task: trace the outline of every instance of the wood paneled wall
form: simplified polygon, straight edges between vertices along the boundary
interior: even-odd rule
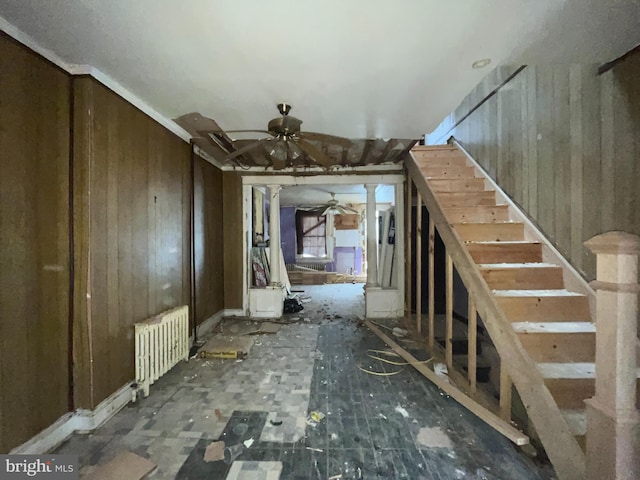
[[[223,219],[222,171],[197,156],[195,160],[195,175],[194,180],[195,196],[194,236],[196,283],[196,320],[199,324],[224,308],[224,263],[222,217]]]
[[[70,270],[69,241],[69,136],[70,80],[68,75],[0,32],[0,453],[6,453],[48,426],[69,409],[69,282]]]
[[[189,145],[93,79],[85,77],[74,79],[74,194],[75,206],[74,225],[76,288],[74,304],[75,392],[76,407],[92,408],[134,377],[134,323],[176,306],[190,303],[190,216],[191,190]]]
[[[627,58],[605,74],[598,76],[596,65],[564,65],[528,66],[502,89],[456,127],[452,129],[492,88],[514,71],[515,67],[503,67],[496,70],[479,85],[428,139],[428,143],[444,143],[451,134],[462,143],[511,197],[522,206],[569,260],[589,279],[595,278],[595,259],[583,246],[583,242],[596,234],[616,228],[640,235],[640,94],[637,80],[640,76],[640,54]]]
[[[242,179],[239,173],[233,172],[223,172],[223,201],[224,257],[224,301],[225,309],[243,309],[243,242],[247,241],[242,224],[242,205],[243,201],[242,192]]]

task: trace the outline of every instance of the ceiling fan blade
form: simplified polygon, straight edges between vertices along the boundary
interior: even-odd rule
[[[264,133],[273,135],[271,134],[273,133],[266,130],[253,129],[243,130],[223,130],[217,129],[219,130],[209,130],[205,133],[218,133],[222,134],[235,133]]]
[[[325,154],[317,148],[314,145],[303,139],[298,139],[298,146],[318,164],[324,168],[328,168],[335,163]]]
[[[353,144],[351,140],[347,138],[314,132],[301,132],[298,134],[299,138],[304,139],[323,142],[335,144],[346,148],[350,148]]]
[[[320,215],[322,216],[326,216],[332,208],[332,206],[328,206]]]
[[[229,160],[239,156],[245,153],[262,145],[267,142],[271,141],[271,137],[266,139],[262,139],[251,143],[235,151],[226,157],[225,160]]]

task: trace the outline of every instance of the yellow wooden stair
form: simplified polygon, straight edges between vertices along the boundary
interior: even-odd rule
[[[455,265],[471,293],[475,286],[486,297],[479,302],[497,318],[483,318],[494,343],[501,356],[514,359],[510,373],[541,441],[561,478],[581,478],[584,471],[584,400],[593,395],[593,380],[595,372],[595,326],[592,322],[590,297],[593,293],[580,278],[572,278],[571,286],[582,285],[582,291],[573,291],[565,280],[569,276],[580,277],[548,251],[557,252],[545,238],[525,223],[524,216],[475,162],[460,149],[447,145],[434,147],[415,147],[407,164],[409,174],[415,183],[449,251],[459,262]]]

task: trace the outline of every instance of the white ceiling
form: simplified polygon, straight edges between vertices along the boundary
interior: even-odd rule
[[[302,129],[356,138],[416,138],[431,131],[493,67],[503,63],[586,60],[605,63],[640,43],[640,0],[348,0],[270,0],[1,0],[0,16],[70,63],[91,65],[106,73],[169,119],[194,110],[214,119],[225,129],[264,128],[268,120],[278,115],[274,105],[283,100],[293,105],[292,114],[304,120]],[[470,68],[474,60],[491,58],[491,66],[480,70]]]
[[[366,190],[363,185],[330,185],[298,186],[284,186],[280,192],[280,204],[283,206],[316,206],[326,204],[331,198],[331,193],[335,193],[335,199],[339,201],[341,205],[356,204],[362,204],[366,203]],[[383,203],[395,204],[395,188],[391,185],[379,185],[376,190],[376,200],[377,204],[385,204]]]

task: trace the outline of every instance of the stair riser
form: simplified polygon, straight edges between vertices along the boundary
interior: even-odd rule
[[[436,166],[428,165],[419,169],[425,177],[446,178],[474,178],[475,168],[471,166]]]
[[[463,241],[515,241],[524,240],[524,228],[523,224],[513,223],[500,224],[485,223],[481,224],[456,224],[451,225]]]
[[[540,244],[522,244],[512,245],[506,244],[502,245],[490,244],[480,244],[468,243],[467,248],[473,259],[477,264],[488,263],[528,263],[541,262],[542,258]]]
[[[545,379],[545,384],[561,409],[574,410],[585,408],[584,400],[591,398],[595,395],[595,381],[593,378],[561,379],[552,378],[550,379]],[[640,409],[640,379],[637,383],[636,407]]]
[[[438,202],[444,207],[453,206],[464,206],[487,205],[495,206],[496,204],[495,191],[482,191],[480,192],[442,192],[437,195]]]
[[[522,268],[490,269],[480,269],[483,276],[490,288],[498,290],[522,290],[563,289],[563,279],[561,267],[536,267],[528,268],[524,267]]]
[[[429,185],[434,192],[459,192],[466,191],[464,192],[474,191],[476,192],[485,190],[485,183],[484,179],[436,179],[432,180],[427,180]]]
[[[505,204],[501,206],[479,206],[457,207],[448,207],[444,209],[445,215],[447,219],[450,223],[486,223],[505,222],[509,220],[509,215],[508,208]]]
[[[591,317],[587,298],[583,296],[536,297],[498,297],[496,298],[508,319],[512,322],[571,322],[590,321]]]
[[[590,332],[588,333],[522,333],[518,335],[524,347],[535,362],[595,362],[595,333]]]

